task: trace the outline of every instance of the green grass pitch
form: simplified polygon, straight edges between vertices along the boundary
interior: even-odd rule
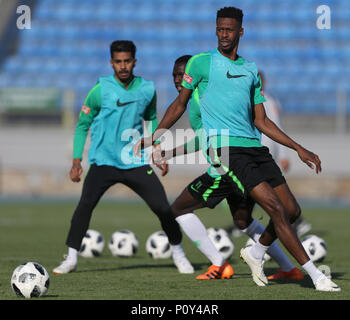
[[[324,264],[330,267],[334,280],[343,290],[338,293],[322,293],[315,290],[309,277],[301,281],[270,281],[270,285],[262,288],[255,285],[251,277],[248,267],[239,258],[239,250],[245,243],[248,237],[233,238],[235,250],[230,261],[235,269],[235,276],[229,280],[218,280],[200,281],[195,279],[196,275],[205,271],[210,264],[184,234],[183,246],[196,271],[194,275],[180,275],[170,259],[156,261],[149,257],[145,249],[146,238],[152,233],[161,229],[160,225],[155,215],[142,203],[121,203],[102,200],[95,210],[89,228],[100,231],[105,238],[106,244],[102,257],[89,259],[80,257],[77,272],[65,275],[53,275],[52,270],[62,259],[67,250],[65,243],[71,217],[76,205],[74,202],[60,203],[0,203],[0,300],[18,299],[12,291],[10,284],[10,278],[15,267],[27,261],[34,261],[43,265],[50,274],[50,286],[46,296],[38,299],[53,300],[231,300],[283,299],[304,300],[334,299],[341,300],[350,299],[350,256],[349,252],[350,234],[349,230],[350,222],[349,210],[338,208],[304,208],[303,213],[306,220],[312,223],[312,230],[308,233],[318,235],[326,241],[328,248],[328,254],[324,261],[316,265]],[[135,256],[128,258],[113,257],[109,251],[107,244],[112,233],[120,229],[128,229],[134,232],[139,240],[139,249]],[[227,227],[231,222],[231,216],[223,206],[214,210],[204,209],[196,212],[207,227]],[[262,224],[267,224],[267,215],[258,208],[253,214]],[[267,275],[277,270],[277,265],[274,261],[265,262],[265,271]]]

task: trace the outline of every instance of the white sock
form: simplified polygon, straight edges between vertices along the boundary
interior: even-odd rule
[[[258,240],[251,248],[250,250],[250,254],[251,254],[253,258],[260,260],[262,260],[264,255],[267,251],[269,247],[270,246],[266,246],[262,245]]]
[[[287,272],[291,270],[295,267],[292,263],[284,253],[279,246],[275,240],[269,247],[266,252],[279,264],[281,270]],[[254,218],[252,222],[246,229],[242,230],[245,233],[256,242],[258,242],[261,235],[265,229],[266,228],[256,220]]]
[[[66,257],[72,261],[72,262],[76,263],[78,259],[78,251],[76,249],[69,247],[68,250],[68,257]]]
[[[172,256],[185,256],[185,254],[182,248],[181,244],[177,244],[179,245],[170,245],[172,249]]]
[[[314,284],[320,277],[324,276],[324,275],[314,264],[310,259],[308,262],[303,265],[302,266],[307,273],[308,273],[312,280]]]
[[[188,213],[177,217],[176,220],[179,224],[185,233],[193,242],[200,251],[210,260],[213,265],[219,266],[224,265],[225,261],[220,253],[216,248],[208,236],[206,228],[196,215],[192,213]]]

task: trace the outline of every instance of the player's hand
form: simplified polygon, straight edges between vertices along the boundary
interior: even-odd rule
[[[312,152],[300,146],[296,151],[297,151],[298,155],[302,161],[308,165],[311,169],[314,169],[315,167],[316,174],[317,174],[322,171],[321,165],[321,161],[318,156]]]
[[[153,163],[158,164],[156,163],[161,163],[165,161],[170,160],[172,157],[173,159],[173,150],[167,150],[155,149],[155,151],[153,151],[152,156]]]
[[[163,157],[164,151],[160,149],[155,149],[152,153],[152,160],[154,164],[159,164],[163,162],[164,161]]]
[[[80,177],[83,171],[81,164],[81,160],[79,159],[73,159],[73,163],[72,167],[70,171],[70,179],[74,182],[80,182]]]
[[[141,157],[141,150],[146,148],[152,145],[152,137],[141,138],[133,147],[133,152],[135,157],[136,156]]]
[[[155,144],[154,147],[154,151],[152,154],[152,159],[154,164],[162,171],[161,175],[164,176],[168,173],[169,169],[168,165],[163,156],[164,156],[164,151],[162,151],[159,144]]]
[[[163,176],[165,176],[168,172],[169,170],[168,165],[166,161],[164,161],[164,162],[160,164],[156,164],[157,167],[162,171],[161,174]]]

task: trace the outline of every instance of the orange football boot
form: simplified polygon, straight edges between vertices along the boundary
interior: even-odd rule
[[[207,271],[203,274],[197,276],[196,279],[202,279],[206,280],[211,279],[227,279],[232,278],[233,274],[234,276],[234,271],[231,265],[227,262],[226,262],[221,266],[217,266],[213,265],[209,267]]]
[[[295,266],[292,270],[285,272],[287,271],[282,271],[280,268],[275,274],[268,276],[268,279],[271,280],[283,279],[296,280],[300,280],[304,278],[304,276],[302,272],[296,267]]]

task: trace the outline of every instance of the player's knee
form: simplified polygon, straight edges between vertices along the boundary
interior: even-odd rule
[[[286,223],[288,223],[288,218],[287,213],[282,203],[281,202],[272,200],[268,204],[267,210],[275,226],[278,225]]]
[[[247,228],[248,228],[248,227],[250,223],[251,222],[249,222],[245,219],[234,219],[234,223],[237,228],[241,230],[243,230]]]
[[[290,223],[293,223],[300,217],[301,213],[301,209],[299,205],[297,204],[295,204],[290,212],[288,212],[289,219]]]
[[[251,223],[253,220],[251,214],[251,210],[245,209],[239,209],[232,213],[232,214],[235,226],[241,230],[243,230],[247,228]]]
[[[183,209],[183,208],[180,207],[175,203],[171,205],[171,209],[172,213],[175,217],[177,217],[185,213]]]

